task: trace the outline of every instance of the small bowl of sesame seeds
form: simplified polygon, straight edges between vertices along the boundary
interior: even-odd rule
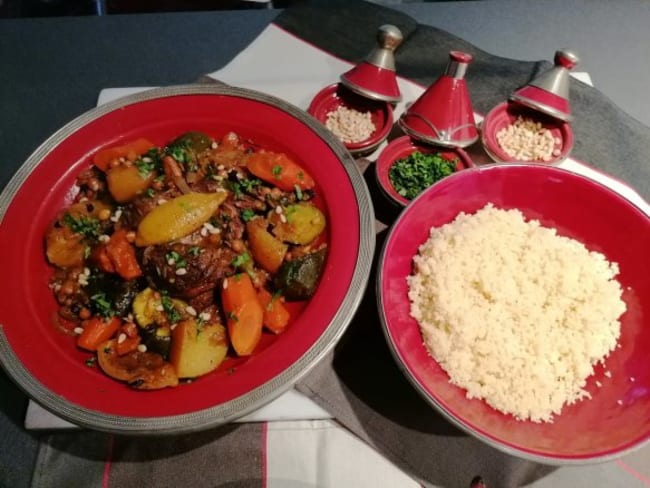
[[[368,154],[377,148],[388,136],[393,125],[393,113],[392,106],[387,102],[366,98],[348,89],[340,83],[336,83],[323,88],[313,99],[307,111],[322,123],[335,135],[340,139],[351,154],[356,155]]]
[[[494,107],[485,117],[481,127],[482,134],[481,138],[483,147],[488,155],[496,162],[531,162],[545,164],[558,164],[568,157],[572,149],[574,140],[573,132],[569,123],[549,116],[533,109],[508,100]]]

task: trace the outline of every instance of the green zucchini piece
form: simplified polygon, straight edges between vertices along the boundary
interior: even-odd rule
[[[322,273],[324,266],[326,254],[326,248],[320,250],[283,263],[275,277],[274,283],[276,288],[280,290],[287,300],[299,301],[308,299],[314,294]]]

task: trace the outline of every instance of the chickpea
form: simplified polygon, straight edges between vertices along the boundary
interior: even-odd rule
[[[100,210],[98,214],[98,219],[104,221],[109,219],[111,215],[111,210],[107,208],[103,208],[105,209]]]

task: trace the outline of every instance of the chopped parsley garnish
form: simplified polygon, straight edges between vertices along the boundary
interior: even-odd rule
[[[254,192],[255,188],[261,185],[261,180],[252,178],[254,179],[245,179],[240,181],[241,188],[248,193],[250,193]]]
[[[155,169],[156,165],[154,161],[150,159],[144,160],[146,159],[141,159],[135,162],[136,167],[140,176],[144,179],[148,178]]]
[[[152,188],[148,188],[145,193],[146,196],[150,198],[153,198],[155,196],[155,192]]]
[[[91,296],[90,299],[91,303],[91,307],[95,314],[99,315],[103,317],[108,318],[113,317],[116,313],[113,302],[102,292]]]
[[[191,160],[190,154],[186,148],[180,145],[175,145],[167,148],[168,154],[172,156],[177,162],[184,164],[190,162]]]
[[[389,180],[395,190],[403,197],[409,199],[413,199],[423,191],[437,181],[453,173],[457,164],[457,160],[448,160],[442,157],[439,153],[431,154],[427,154],[417,151],[407,157],[399,160],[394,163],[389,170]]]
[[[276,165],[272,167],[272,173],[275,177],[277,179],[281,179],[282,170],[282,166],[278,165]]]
[[[232,311],[231,311],[229,312],[228,313],[228,319],[234,322],[237,322],[238,320],[238,318],[236,314]]]
[[[232,181],[228,181],[228,186],[230,190],[234,193],[236,198],[240,198],[242,195],[242,187],[240,183]]]
[[[241,217],[244,222],[248,222],[249,221],[255,217],[255,212],[250,209],[246,209],[241,212]]]
[[[140,176],[144,179],[148,178],[151,174],[153,172],[160,169],[161,165],[158,150],[157,148],[152,148],[139,159],[134,163],[137,169]]]
[[[242,267],[248,263],[250,262],[250,258],[249,254],[245,252],[239,255],[238,255],[232,260],[232,264],[234,268]]]
[[[176,266],[176,268],[186,268],[186,262],[184,258],[178,252],[174,251],[169,251],[171,252],[166,253],[165,257],[168,264],[172,265],[172,264]]]
[[[198,246],[194,246],[188,249],[188,254],[192,255],[193,256],[197,256],[202,252],[202,248],[201,248]]]
[[[294,185],[295,194],[298,201],[303,200],[303,193],[299,185]]]
[[[163,294],[161,297],[161,303],[163,307],[164,312],[165,312],[170,323],[174,324],[181,320],[181,315],[175,307],[172,299],[167,295]]]
[[[89,357],[89,358],[85,360],[85,365],[88,367],[95,367],[96,359],[95,357]]]
[[[98,219],[84,216],[74,217],[71,214],[67,213],[63,217],[63,223],[69,227],[74,232],[82,235],[88,239],[96,239],[100,234],[100,223]]]

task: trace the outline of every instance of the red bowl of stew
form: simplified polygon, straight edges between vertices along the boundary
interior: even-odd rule
[[[446,148],[438,147],[415,140],[409,136],[402,136],[390,142],[382,151],[379,156],[375,166],[375,173],[377,181],[385,196],[397,205],[404,206],[410,203],[411,199],[399,192],[408,188],[401,187],[396,188],[397,183],[393,181],[391,174],[391,169],[398,161],[406,159],[414,153],[417,152],[427,155],[432,155],[439,154],[443,159],[454,162],[455,160],[454,172],[467,168],[475,166],[468,154],[462,148]],[[418,183],[423,180],[418,177]]]
[[[0,362],[10,377],[44,408],[77,425],[110,432],[151,433],[189,432],[228,422],[257,409],[293,386],[339,340],[360,300],[367,281],[374,244],[373,212],[364,182],[348,152],[336,138],[301,110],[269,95],[237,88],[192,85],[157,89],[124,98],[85,113],[55,133],[32,154],[3,191],[0,202],[3,217],[0,232],[3,244],[2,267],[13,279],[0,285],[4,300],[0,315]],[[206,285],[217,308],[212,310],[225,327],[243,315],[221,302],[224,286],[260,272],[259,258],[245,255],[252,245],[245,227],[236,246],[229,233],[236,222],[246,225],[242,195],[253,188],[265,188],[282,200],[259,198],[252,216],[268,225],[267,219],[286,220],[274,209],[304,201],[317,210],[326,222],[318,237],[306,244],[289,244],[294,256],[310,252],[309,246],[326,249],[317,286],[309,298],[284,302],[290,316],[282,334],[265,329],[253,350],[237,354],[231,339],[226,357],[215,370],[190,381],[181,380],[179,386],[141,391],[142,377],[132,384],[109,377],[97,364],[95,354],[77,346],[86,324],[60,314],[61,307],[54,296],[67,284],[56,281],[56,268],[48,263],[52,228],[69,228],[73,235],[93,236],[84,255],[104,274],[120,275],[125,272],[119,259],[102,264],[100,248],[113,243],[119,225],[127,226],[133,200],[126,199],[119,211],[113,206],[109,221],[91,225],[77,214],[60,219],[62,209],[92,201],[94,184],[76,178],[97,163],[97,156],[142,138],[173,155],[192,194],[210,195],[224,190],[237,213],[229,219],[209,220],[190,233],[200,240],[213,238],[215,248],[228,245],[231,253],[221,263],[223,273]],[[184,294],[180,282],[191,275],[192,259],[206,250],[183,242],[189,235],[174,236],[183,254],[166,248],[163,260],[146,257],[147,249],[168,245],[146,241],[153,234],[170,230],[154,218],[147,235],[140,227],[120,245],[131,247],[142,272],[137,279],[160,294],[185,300],[180,320],[198,321],[200,305],[184,307],[201,293]],[[202,161],[196,168],[168,147],[178,135],[195,131],[208,135],[216,141],[212,149],[222,147],[233,132],[238,135],[239,157],[247,157],[245,169],[231,162],[227,146],[210,173]],[[147,153],[133,161],[123,155],[110,161],[103,183],[107,185],[115,167],[137,167],[141,179],[150,167]],[[161,196],[153,185],[138,195],[138,201],[151,197],[159,208],[172,201],[189,213],[184,193]],[[267,179],[237,175],[253,166],[252,160],[260,154],[280,158],[267,162]],[[310,176],[314,183],[308,188],[295,184],[277,188],[291,179],[282,158],[291,159],[300,170],[292,172],[294,179]],[[174,176],[162,162],[156,176],[173,190]],[[130,310],[113,315],[142,327],[132,301]],[[102,296],[91,298],[89,312],[95,319]],[[130,338],[122,328],[111,340],[124,345]],[[275,275],[267,271],[262,283],[272,293]],[[152,314],[167,314],[161,323],[171,320],[167,308],[157,304]],[[155,266],[172,268],[170,274],[152,270]],[[91,279],[77,276],[75,287]],[[180,286],[163,290],[163,281]],[[69,313],[88,316],[77,308]],[[90,197],[79,204],[79,194]],[[232,172],[219,175],[225,166]],[[202,172],[204,179],[189,175]],[[210,321],[210,313],[201,318]]]

